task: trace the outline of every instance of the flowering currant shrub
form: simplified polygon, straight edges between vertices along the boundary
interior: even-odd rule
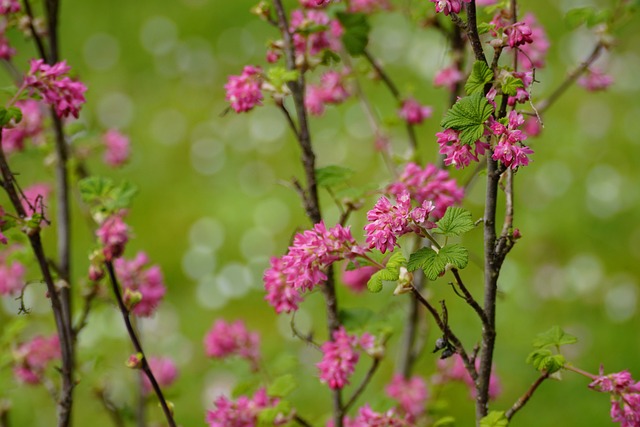
[[[307,217],[265,261],[257,300],[276,320],[304,349],[292,342],[274,343],[249,326],[253,314],[237,309],[223,318],[203,318],[182,312],[189,329],[203,332],[198,343],[172,342],[166,335],[182,318],[162,319],[182,295],[151,257],[155,238],[174,231],[171,222],[156,236],[136,235],[132,221],[137,187],[130,182],[101,176],[94,170],[115,170],[127,166],[136,142],[116,126],[98,130],[82,117],[90,80],[80,79],[72,63],[60,57],[58,18],[60,1],[49,0],[41,12],[28,1],[0,0],[0,54],[14,84],[0,110],[0,246],[0,298],[18,308],[0,334],[0,365],[13,379],[10,387],[42,387],[53,397],[57,427],[72,427],[80,396],[94,396],[105,419],[116,425],[190,425],[188,412],[172,401],[195,401],[181,384],[184,367],[202,382],[204,407],[196,414],[200,424],[214,427],[321,426],[333,427],[450,426],[473,415],[477,427],[508,426],[542,387],[555,387],[549,380],[582,381],[583,393],[601,397],[612,421],[626,427],[640,426],[640,384],[634,371],[592,373],[576,366],[572,347],[579,339],[556,325],[530,338],[533,345],[520,370],[538,378],[527,388],[511,376],[501,376],[501,338],[497,314],[502,304],[498,283],[505,261],[526,233],[520,231],[521,218],[533,216],[514,202],[520,179],[538,167],[536,137],[542,133],[547,114],[574,83],[590,92],[604,91],[616,83],[601,58],[614,57],[615,38],[634,10],[634,1],[612,0],[611,8],[577,8],[566,13],[567,24],[595,37],[595,47],[558,82],[546,82],[545,65],[553,40],[526,3],[515,0],[317,0],[261,0],[250,11],[272,35],[260,53],[261,63],[242,64],[226,80],[222,120],[235,113],[244,119],[256,109],[271,109],[281,116],[302,159],[290,185]],[[407,84],[401,71],[377,57],[376,42],[386,37],[384,19],[392,13],[424,31],[436,33],[448,53],[431,75]],[[366,185],[358,185],[358,171],[342,165],[327,165],[316,144],[333,133],[319,131],[331,114],[344,114],[350,127],[353,112],[360,107],[370,128],[370,150],[382,166]],[[96,338],[96,328],[127,336],[127,344],[112,353],[121,359],[116,370],[103,360],[106,345]],[[36,158],[50,179],[31,181],[19,171]],[[25,63],[11,41],[22,32],[34,46]],[[233,386],[225,377],[210,387],[210,366],[243,379]],[[0,389],[0,426],[9,426],[11,404]],[[47,302],[48,323],[33,320],[34,298]],[[426,100],[420,88],[434,87],[446,96]],[[241,278],[234,276],[228,288],[240,287]]]

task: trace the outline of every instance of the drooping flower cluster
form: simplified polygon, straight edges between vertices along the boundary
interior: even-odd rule
[[[253,66],[245,66],[241,74],[229,76],[228,80],[224,87],[226,91],[226,95],[225,99],[230,102],[231,108],[238,113],[249,111],[255,107],[262,104],[263,95],[261,90],[262,84],[262,68]]]
[[[327,279],[326,270],[332,263],[342,259],[353,259],[356,255],[364,253],[364,249],[358,246],[349,229],[338,225],[328,230],[323,222],[314,225],[313,229],[298,233],[294,238],[293,244],[282,258],[271,258],[271,267],[264,272],[264,285],[267,292],[265,298],[275,309],[277,313],[294,311],[298,308],[298,304],[302,299],[301,294],[312,289]]]
[[[423,378],[416,376],[406,379],[401,374],[396,374],[390,383],[384,388],[387,395],[397,401],[409,420],[414,421],[424,413],[428,394],[426,384]]]
[[[546,55],[550,45],[544,29],[537,21],[535,17],[532,13],[526,13],[522,19],[522,22],[530,28],[531,32],[529,36],[532,42],[518,47],[523,54],[518,56],[519,63],[524,70],[532,71],[534,68],[539,69],[544,67],[546,62]]]
[[[159,304],[166,292],[166,288],[163,281],[163,276],[159,266],[155,265],[147,267],[149,260],[145,252],[139,252],[134,259],[128,260],[121,258],[116,259],[114,263],[116,273],[120,281],[124,293],[123,298],[125,304],[129,307],[134,306],[131,310],[134,315],[141,317],[149,317],[155,312]]]
[[[153,374],[158,384],[163,390],[174,383],[178,376],[178,370],[173,360],[168,357],[156,357],[152,356],[148,358],[148,363]],[[142,386],[144,394],[149,394],[153,392],[153,388],[151,383],[145,373],[141,371],[142,381]]]
[[[25,284],[25,277],[26,269],[23,264],[16,260],[9,261],[8,256],[11,250],[5,249],[0,253],[0,296],[15,295],[20,293]]]
[[[106,164],[112,167],[118,167],[123,165],[128,160],[129,154],[129,144],[130,146],[129,138],[121,133],[114,129],[110,129],[104,134],[102,138],[105,148],[103,159]]]
[[[253,368],[257,369],[260,358],[260,352],[259,347],[260,339],[258,333],[248,331],[244,323],[240,320],[236,321],[232,323],[228,323],[223,320],[219,319],[214,324],[210,331],[205,335],[204,340],[205,354],[209,357],[218,359],[222,359],[233,356],[237,356],[245,359],[251,362]]]
[[[1,0],[0,3],[0,15],[8,15],[12,13],[16,13],[20,11],[21,10],[21,6],[19,0]]]
[[[297,9],[292,11],[290,23],[290,30],[293,35],[293,41],[297,57],[304,58],[307,54],[312,56],[317,55],[326,49],[337,51],[341,45],[340,38],[344,31],[339,21],[332,19],[322,10],[303,10]]]
[[[454,356],[447,359],[440,359],[437,361],[438,373],[432,377],[433,383],[442,384],[452,381],[458,381],[467,385],[469,389],[471,398],[475,398],[477,393],[474,382],[465,367],[462,359],[459,354],[454,354]],[[496,373],[494,368],[492,368],[489,384],[489,398],[494,399],[498,397],[502,390],[501,384],[499,378]],[[480,368],[480,360],[478,357],[475,364],[476,370]]]
[[[86,102],[84,94],[88,88],[82,83],[71,79],[67,75],[71,68],[63,61],[50,66],[41,59],[31,61],[30,69],[25,78],[23,84],[25,88],[37,91],[42,97],[45,103],[54,106],[56,113],[59,117],[67,117],[72,116],[76,118],[79,116],[80,107]]]
[[[621,427],[636,427],[640,425],[640,382],[635,382],[628,371],[624,371],[607,375],[603,375],[603,369],[601,366],[599,375],[593,382],[589,384],[589,387],[599,392],[610,393],[611,399],[611,416],[613,421],[620,423]]]
[[[498,142],[494,149],[492,159],[501,161],[507,168],[516,169],[520,166],[525,166],[529,164],[529,156],[534,151],[522,143],[528,136],[518,128],[524,124],[524,117],[513,110],[509,113],[507,123],[505,124],[490,117],[488,124],[493,134],[498,137]]]
[[[593,68],[589,68],[582,77],[578,80],[578,84],[587,90],[591,92],[597,91],[601,91],[607,89],[613,82],[613,78],[600,70]]]
[[[240,396],[235,402],[230,400],[226,396],[221,396],[214,401],[215,409],[207,411],[206,421],[210,427],[256,427],[258,424],[258,416],[265,409],[274,407],[278,404],[279,399],[268,396],[266,390],[261,387],[252,397]],[[284,414],[278,414],[275,418],[273,426],[285,425],[290,421],[288,416]]]
[[[496,38],[490,43],[493,45],[502,45],[509,49],[516,49],[522,52],[518,57],[520,67],[530,72],[534,68],[542,68],[545,64],[546,53],[550,45],[543,27],[539,25],[534,15],[528,12],[519,22],[512,23],[509,17],[500,11],[493,18],[490,23],[491,27],[490,33]]]
[[[310,113],[318,116],[324,113],[326,104],[339,104],[343,102],[349,97],[349,93],[344,84],[344,75],[336,71],[328,71],[322,75],[319,85],[308,85],[306,90],[305,105]]]
[[[345,385],[349,384],[349,378],[353,373],[360,356],[359,348],[366,351],[374,348],[375,340],[372,335],[365,333],[360,337],[348,334],[342,325],[340,328],[334,331],[332,335],[333,339],[324,343],[321,347],[323,358],[317,365],[319,372],[320,381],[327,384],[330,389],[342,389]]]
[[[411,232],[415,232],[421,235],[421,228],[429,229],[435,227],[434,223],[428,220],[429,216],[436,208],[432,201],[425,201],[418,207],[412,209],[410,194],[405,191],[396,197],[396,205],[392,205],[390,201],[385,197],[381,197],[375,205],[367,214],[367,220],[370,222],[364,227],[366,234],[366,240],[370,248],[375,248],[379,250],[383,253],[387,251],[393,251],[397,243],[397,239],[403,235]]]
[[[352,420],[348,417],[344,417],[344,427],[409,427],[413,425],[410,420],[405,417],[400,416],[393,408],[383,413],[379,413],[372,410],[368,403],[366,404],[358,410],[358,414]],[[333,427],[333,422],[327,423],[327,427]]]
[[[472,144],[463,144],[460,140],[460,132],[452,129],[446,129],[442,132],[436,133],[437,142],[440,146],[439,153],[445,155],[444,163],[448,166],[453,165],[458,169],[468,166],[472,161],[476,162],[480,161],[478,157],[484,154],[489,147],[488,143],[478,140]]]
[[[427,164],[423,169],[417,164],[410,162],[405,167],[397,182],[391,184],[387,189],[388,193],[397,197],[404,192],[408,192],[413,200],[420,204],[426,201],[433,201],[436,207],[431,214],[434,219],[438,219],[443,216],[447,208],[461,202],[464,195],[464,190],[456,185],[456,181],[450,177],[448,172],[439,168],[432,164]]]
[[[13,372],[17,379],[28,384],[39,384],[44,377],[45,372],[51,361],[60,358],[60,346],[57,334],[49,337],[37,336],[30,341],[20,344],[14,352],[14,363]]]
[[[437,87],[445,87],[451,91],[455,90],[455,87],[457,83],[463,80],[464,76],[462,72],[455,66],[452,65],[446,68],[439,70],[436,74],[434,78],[433,84]]]
[[[436,4],[436,12],[440,13],[441,11],[446,16],[452,13],[458,14],[461,10],[463,3],[470,3],[472,0],[430,0],[431,2]]]
[[[408,123],[412,125],[417,125],[422,123],[426,119],[431,117],[432,113],[432,108],[428,106],[424,106],[419,103],[413,98],[408,98],[402,102],[401,108],[398,112],[399,116]]]
[[[102,251],[106,261],[110,261],[121,256],[124,252],[125,246],[128,240],[129,228],[123,220],[124,213],[126,212],[122,211],[117,214],[111,215],[102,222],[96,232],[96,234],[102,247]]]
[[[22,110],[22,120],[15,126],[2,129],[2,147],[5,153],[9,153],[23,150],[26,138],[31,138],[36,145],[42,142],[43,138],[42,132],[43,130],[43,110],[40,102],[29,99],[16,101],[15,106]]]

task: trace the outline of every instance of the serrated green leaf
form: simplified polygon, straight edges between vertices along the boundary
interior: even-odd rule
[[[509,422],[505,415],[505,411],[491,411],[487,416],[483,417],[480,421],[480,427],[504,427],[508,426]]]
[[[516,96],[518,88],[524,88],[524,84],[522,80],[511,75],[508,75],[504,80],[501,85],[501,89],[504,94],[511,96]]]
[[[407,261],[403,254],[399,250],[398,252],[393,253],[387,262],[386,266],[386,270],[393,272],[395,274],[399,274],[399,270],[401,266],[406,266]],[[397,276],[396,278],[390,280],[397,280]],[[388,278],[384,280],[389,280]]]
[[[336,16],[345,30],[342,36],[342,41],[345,48],[350,55],[354,56],[358,56],[364,53],[369,39],[370,26],[367,19],[367,15],[359,13],[352,13],[338,12]]]
[[[484,22],[478,24],[478,34],[480,35],[484,34],[488,32],[495,27],[495,25]]]
[[[270,396],[279,397],[284,397],[291,393],[298,385],[293,375],[289,374],[286,374],[275,379],[269,386],[266,393]]]
[[[540,372],[545,371],[551,374],[561,369],[567,361],[561,354],[553,354],[548,348],[542,348],[534,351],[528,355],[526,362],[533,365],[534,368]]]
[[[482,93],[477,92],[472,95],[463,98],[457,101],[451,109],[447,113],[441,123],[442,127],[460,131],[460,139],[462,144],[471,144],[481,138],[484,132],[484,123],[491,115],[493,111],[493,107],[489,103]]]
[[[455,424],[455,418],[452,416],[445,416],[445,417],[438,419],[433,425],[433,427],[453,427]]]
[[[438,256],[443,258],[447,264],[451,264],[459,269],[464,269],[468,264],[468,251],[465,247],[460,244],[452,244],[443,247],[438,254]]]
[[[435,233],[442,234],[446,236],[459,236],[473,229],[474,228],[474,224],[471,213],[463,208],[455,207],[449,207],[442,218],[438,221],[436,223],[438,227],[434,231]]]
[[[475,61],[472,71],[464,86],[465,92],[469,95],[476,93],[480,93],[484,94],[484,86],[492,81],[493,77],[493,72],[484,61]]]
[[[466,268],[468,261],[468,250],[459,244],[451,244],[443,247],[437,252],[430,248],[423,248],[413,254],[407,267],[410,272],[412,267],[415,270],[418,266],[423,269],[424,273],[431,280],[435,280],[444,272],[448,264],[450,264],[460,269]]]
[[[103,198],[106,197],[113,188],[113,183],[109,178],[91,176],[80,180],[78,184],[82,200],[87,203],[92,203],[98,201]]]
[[[533,342],[534,348],[540,349],[550,347],[555,347],[557,348],[563,345],[572,344],[576,343],[579,340],[574,336],[565,332],[558,326],[554,326],[545,332],[537,335]]]
[[[434,250],[429,247],[424,247],[410,255],[407,265],[407,271],[412,272],[418,269],[423,269],[424,265],[430,259],[436,254]]]
[[[8,110],[9,120],[13,119],[14,123],[17,124],[21,122],[23,116],[22,112],[20,108],[14,107],[10,107]]]
[[[125,181],[118,185],[113,188],[109,195],[112,201],[108,206],[114,210],[128,208],[131,204],[133,197],[137,194],[138,190],[136,186],[127,181]]]
[[[3,217],[0,226],[0,231],[4,232],[16,226],[17,222],[14,218],[8,217]]]
[[[348,309],[343,309],[339,310],[338,316],[341,324],[348,330],[361,329],[365,327],[374,315],[374,313],[372,310],[365,308],[352,308]]]
[[[383,287],[383,281],[394,281],[398,280],[400,267],[406,265],[406,259],[399,251],[392,254],[387,263],[385,268],[373,274],[369,280],[367,286],[370,292],[376,293],[381,291]]]
[[[569,10],[565,16],[565,22],[567,26],[571,29],[575,29],[585,23],[595,14],[595,10],[590,7],[582,7],[578,8]]]
[[[4,127],[10,120],[11,118],[6,108],[2,107],[0,107],[0,127]]]
[[[322,168],[316,169],[316,181],[318,186],[325,187],[331,187],[346,183],[350,179],[355,172],[351,169],[335,165],[330,165]]]
[[[598,25],[605,23],[611,19],[613,15],[613,11],[609,8],[605,8],[597,11],[597,12],[587,17],[586,21],[587,27],[591,28]]]
[[[280,90],[289,82],[294,81],[298,78],[299,74],[298,70],[288,70],[283,67],[271,67],[267,72],[267,80],[276,88]]]

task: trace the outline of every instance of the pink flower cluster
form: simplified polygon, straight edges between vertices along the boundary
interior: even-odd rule
[[[153,374],[160,387],[164,389],[172,385],[178,377],[178,370],[173,360],[167,357],[155,357],[153,356],[148,358],[148,363]],[[149,394],[153,392],[153,388],[151,383],[145,373],[141,371],[142,381],[142,386],[144,394]]]
[[[139,252],[134,259],[130,260],[119,258],[114,261],[115,270],[119,279],[124,292],[124,302],[128,307],[132,303],[131,299],[133,294],[138,292],[142,299],[134,305],[132,311],[136,316],[143,317],[149,317],[155,312],[159,304],[166,292],[166,288],[163,281],[163,275],[158,265],[153,265],[146,268],[149,261],[147,255],[143,252]]]
[[[325,7],[334,1],[335,0],[300,0],[300,3],[302,7],[307,8],[321,8]]]
[[[490,146],[486,143],[478,139],[474,144],[462,144],[459,136],[461,132],[451,129],[446,129],[442,132],[436,133],[437,141],[440,147],[439,153],[445,155],[444,163],[448,166],[453,165],[458,169],[466,167],[472,162],[478,162],[480,157]]]
[[[398,402],[402,410],[410,421],[414,421],[418,418],[425,412],[426,402],[428,398],[428,394],[426,384],[423,378],[416,376],[409,378],[404,378],[401,374],[396,374],[390,383],[384,388],[387,395]]]
[[[32,89],[40,93],[45,103],[54,106],[56,112],[59,117],[67,117],[72,116],[76,118],[79,116],[80,107],[86,102],[84,94],[88,88],[82,82],[71,80],[66,74],[70,71],[70,67],[63,61],[50,66],[41,59],[31,61],[30,69],[25,78],[23,84],[25,88]]]
[[[24,148],[24,143],[27,138],[33,139],[36,144],[40,143],[43,139],[42,130],[43,132],[43,110],[40,102],[29,99],[16,101],[15,106],[22,110],[22,121],[13,127],[2,129],[2,147],[5,153],[10,153],[16,151],[22,151]]]
[[[326,104],[339,104],[343,102],[349,97],[349,93],[344,84],[343,75],[336,71],[328,71],[322,75],[321,80],[319,85],[308,85],[306,90],[305,105],[309,112],[313,115],[319,116],[324,113]]]
[[[23,264],[18,261],[9,261],[5,258],[8,254],[6,249],[0,256],[0,296],[16,295],[20,293],[25,284],[25,280],[24,276],[26,272],[26,269]]]
[[[17,53],[16,49],[10,45],[10,41],[6,35],[6,33],[8,22],[3,16],[0,20],[0,59],[9,60]],[[2,9],[3,5],[0,5],[0,9]]]
[[[344,427],[409,427],[414,425],[406,417],[402,417],[396,413],[396,409],[391,409],[383,413],[378,413],[372,410],[368,403],[366,404],[358,410],[357,416],[352,420],[345,416],[344,423]],[[333,423],[329,422],[326,427],[333,427]]]
[[[365,266],[358,267],[352,270],[345,270],[342,275],[342,279],[345,285],[353,291],[356,292],[361,292],[367,289],[367,284],[372,275],[379,270],[377,267],[365,265]]]
[[[619,423],[623,427],[636,427],[640,425],[640,382],[635,382],[628,371],[624,371],[607,375],[603,375],[603,369],[601,366],[600,374],[588,387],[600,392],[610,393],[611,397],[611,416],[613,421]]]
[[[436,12],[440,13],[441,11],[446,16],[452,13],[458,14],[461,10],[463,3],[470,3],[472,0],[429,0],[433,3],[436,3]]]
[[[439,373],[434,375],[433,381],[438,384],[443,384],[452,381],[458,381],[468,385],[472,399],[476,397],[476,393],[475,383],[467,371],[460,355],[456,354],[452,357],[447,359],[439,359],[437,362]],[[501,384],[499,378],[495,372],[495,368],[493,368],[490,378],[489,385],[489,398],[494,399],[498,397],[502,390]],[[479,369],[481,359],[477,358],[475,365],[476,369]]]
[[[504,44],[504,40],[500,34],[506,35],[506,44],[507,48],[520,50],[523,54],[518,56],[519,61],[523,69],[530,71],[534,68],[542,68],[545,64],[546,53],[550,45],[543,27],[539,25],[534,15],[530,13],[526,14],[521,21],[514,24],[504,14],[499,11],[493,18],[490,23],[492,26],[491,33],[494,37],[498,37],[495,42],[499,44]]]
[[[129,138],[121,133],[114,129],[110,129],[103,135],[102,139],[106,150],[105,151],[103,159],[106,164],[112,167],[118,167],[123,165],[128,160],[129,154],[129,144],[130,146]]]
[[[507,126],[492,118],[489,119],[488,124],[493,134],[499,138],[497,144],[494,148],[492,159],[501,161],[507,167],[515,169],[520,166],[525,166],[529,164],[529,155],[533,154],[533,150],[521,143],[521,142],[527,138],[526,134],[517,128],[524,124],[524,118],[513,109],[508,116]]]
[[[426,119],[431,117],[432,113],[432,108],[428,106],[424,106],[419,103],[413,98],[408,98],[402,102],[401,108],[398,112],[399,116],[408,123],[412,125],[417,125],[422,123]]]
[[[338,225],[328,230],[323,222],[314,225],[313,229],[298,233],[294,238],[293,244],[282,258],[271,258],[271,267],[265,271],[263,279],[267,294],[265,298],[275,309],[277,313],[295,311],[298,307],[298,303],[302,300],[301,293],[312,289],[327,279],[325,271],[333,263],[342,259],[352,259],[359,254],[364,253],[364,249],[358,246],[349,229]]]
[[[358,348],[365,350],[370,350],[374,347],[375,341],[374,337],[368,333],[364,333],[361,337],[354,335],[349,335],[343,327],[334,331],[332,335],[333,340],[325,342],[321,347],[323,358],[317,365],[319,372],[320,381],[327,384],[332,389],[342,389],[345,385],[349,384],[349,378],[353,373],[360,356]]]
[[[226,100],[230,102],[231,106],[237,113],[249,111],[258,105],[262,105],[263,94],[261,90],[262,84],[262,69],[259,67],[249,66],[245,66],[241,74],[237,76],[233,75],[229,76],[228,80],[224,87],[226,91]]]
[[[14,352],[14,356],[15,364],[13,370],[16,377],[21,381],[28,384],[38,384],[42,381],[46,369],[51,361],[60,358],[60,350],[59,339],[55,334],[49,337],[37,336],[30,341],[20,344]]]
[[[217,320],[211,329],[205,336],[204,340],[205,354],[209,357],[219,359],[236,356],[246,359],[251,363],[253,368],[257,369],[260,358],[260,354],[259,345],[260,341],[258,333],[248,331],[244,323],[240,320],[232,323],[228,323],[223,320]]]
[[[41,213],[44,211],[51,189],[49,185],[45,183],[36,183],[23,190],[24,198],[22,201],[23,208],[29,217],[36,213]]]
[[[587,90],[592,92],[597,91],[605,90],[614,82],[612,77],[597,69],[593,68],[589,68],[583,76],[578,80],[578,84]]]
[[[364,227],[366,234],[366,240],[370,248],[375,248],[379,250],[383,253],[387,251],[393,251],[397,243],[397,239],[403,235],[411,232],[415,232],[420,235],[423,228],[434,228],[435,224],[427,220],[429,216],[436,208],[432,201],[425,201],[418,207],[412,208],[410,195],[406,191],[395,197],[397,205],[392,205],[390,201],[385,197],[381,197],[375,205],[367,214],[367,220],[370,222]]]
[[[102,222],[96,232],[96,234],[103,249],[102,250],[106,261],[110,261],[121,256],[124,252],[128,238],[129,228],[123,220],[124,213],[126,212],[122,211],[117,214],[111,215]]]
[[[246,396],[240,396],[235,402],[230,400],[225,396],[221,396],[214,401],[215,409],[207,411],[206,421],[210,427],[256,427],[258,424],[258,416],[263,410],[274,407],[278,404],[279,399],[267,396],[265,389],[261,388],[250,398]],[[274,422],[275,426],[285,425],[289,422],[289,418],[284,414],[278,414]]]
[[[339,21],[330,18],[324,11],[318,10],[303,10],[297,9],[292,11],[290,23],[290,30],[293,35],[293,39],[296,52],[296,56],[303,58],[307,55],[316,55],[327,49],[335,51],[339,50],[341,45],[340,38],[344,31]],[[316,30],[323,27],[327,29],[321,30]],[[315,30],[309,32],[310,27]]]
[[[21,10],[21,6],[19,0],[1,0],[0,3],[0,15],[9,15],[9,14],[18,12]]]
[[[457,83],[463,80],[464,76],[462,72],[455,66],[451,66],[440,70],[436,73],[433,83],[435,87],[445,87],[452,91],[454,90]]]
[[[415,163],[411,162],[407,164],[398,181],[390,185],[387,189],[388,193],[397,197],[404,192],[408,192],[413,200],[420,204],[426,201],[433,201],[436,207],[431,214],[434,219],[438,219],[443,216],[447,208],[461,202],[464,195],[464,190],[456,185],[456,181],[450,177],[448,172],[439,168],[432,164],[427,164],[423,169]]]
[[[383,10],[391,10],[392,6],[389,0],[350,0],[348,10],[352,13],[362,13],[369,14],[377,12]]]

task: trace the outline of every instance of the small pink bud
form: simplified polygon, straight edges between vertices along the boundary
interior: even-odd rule
[[[142,361],[144,357],[142,353],[135,353],[137,354],[132,354],[125,363],[128,368],[135,369],[140,369],[142,366]]]

